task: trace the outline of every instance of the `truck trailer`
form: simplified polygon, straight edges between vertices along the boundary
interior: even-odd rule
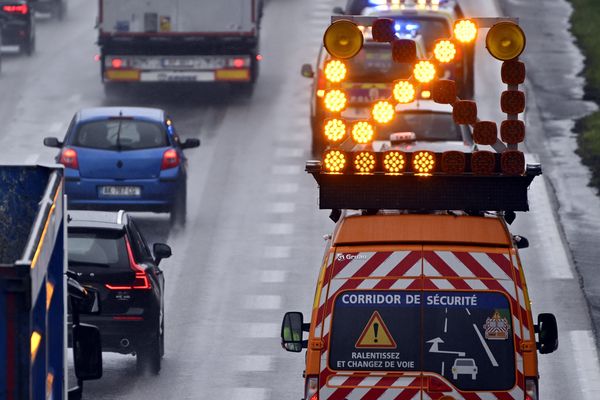
[[[83,380],[99,379],[103,372],[99,328],[79,323],[78,316],[81,312],[99,312],[98,295],[93,290],[82,287],[70,277],[66,278],[65,219],[62,167],[20,166],[0,166],[0,399],[10,400],[75,399],[81,398]],[[67,380],[67,299],[71,300],[71,310],[74,316],[73,331],[75,372],[79,385],[70,391]]]
[[[251,89],[258,76],[259,46],[259,34],[262,11],[262,0],[108,0],[99,0],[97,26],[100,51],[101,75],[107,94],[114,92],[117,88],[133,83],[145,84],[155,82],[179,83],[204,82],[227,82]]]

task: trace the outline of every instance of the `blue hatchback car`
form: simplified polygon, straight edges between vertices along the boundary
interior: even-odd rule
[[[45,138],[44,145],[61,149],[55,160],[65,166],[66,191],[70,209],[119,210],[161,212],[169,212],[173,223],[184,224],[186,216],[187,162],[183,149],[198,147],[201,142],[197,139],[188,139],[182,143],[170,118],[162,109],[122,107],[101,107],[84,109],[76,113],[62,142],[53,137]]]

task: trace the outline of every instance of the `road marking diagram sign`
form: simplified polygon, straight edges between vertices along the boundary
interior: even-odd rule
[[[357,348],[374,348],[395,349],[397,346],[386,325],[380,315],[376,310],[372,315],[369,321],[365,327],[355,346]]]

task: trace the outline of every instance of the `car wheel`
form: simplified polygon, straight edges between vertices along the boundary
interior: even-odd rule
[[[138,372],[144,374],[149,372],[154,375],[159,375],[161,368],[161,334],[157,332],[156,338],[149,344],[138,349],[136,356],[136,363]]]
[[[32,56],[35,51],[35,38],[33,38],[23,45],[22,52],[28,56]]]
[[[170,213],[170,219],[171,225],[176,226],[174,225],[184,226],[186,222],[187,212],[187,190],[186,185],[183,185],[183,189],[179,191],[172,206]]]
[[[55,6],[54,12],[54,16],[57,20],[61,21],[64,19],[65,13],[65,5],[62,0],[59,0]]]

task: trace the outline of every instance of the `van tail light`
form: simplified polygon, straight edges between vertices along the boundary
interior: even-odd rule
[[[525,400],[538,400],[538,390],[537,379],[527,378],[525,380]]]
[[[169,149],[164,152],[161,166],[161,170],[169,169],[172,168],[177,167],[180,163],[180,159],[178,154],[176,150],[174,149]]]
[[[309,400],[317,400],[319,399],[318,392],[319,388],[319,384],[318,377],[316,376],[309,376],[306,378],[305,387],[305,394],[304,399]]]
[[[3,11],[7,13],[16,13],[20,14],[25,15],[29,13],[29,6],[26,4],[20,4],[18,5],[4,5],[2,8]]]
[[[131,247],[129,241],[125,238],[129,262],[131,268],[135,273],[135,278],[133,284],[129,286],[115,286],[107,284],[105,285],[108,289],[113,290],[148,290],[152,288],[152,287],[145,270],[138,264],[135,261]]]
[[[68,168],[77,169],[79,168],[78,161],[77,153],[74,149],[70,148],[66,148],[62,150],[59,162]]]

